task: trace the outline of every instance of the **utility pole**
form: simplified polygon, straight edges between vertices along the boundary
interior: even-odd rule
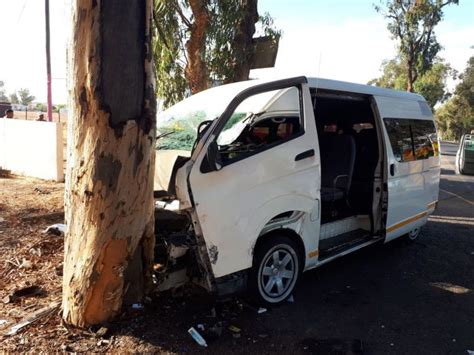
[[[48,121],[52,121],[52,104],[51,73],[51,69],[50,46],[50,32],[49,9],[49,0],[45,0],[45,9],[46,31],[46,54],[47,76],[47,107]]]

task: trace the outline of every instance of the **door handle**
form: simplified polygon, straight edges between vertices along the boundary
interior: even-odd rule
[[[390,175],[393,176],[395,175],[395,164],[391,163],[393,164],[390,164]]]
[[[301,153],[300,152],[297,156],[296,154],[295,161],[297,161],[301,160],[314,156],[315,154],[315,153],[314,149],[311,149]]]

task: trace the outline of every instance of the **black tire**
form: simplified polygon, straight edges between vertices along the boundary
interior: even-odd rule
[[[282,235],[275,234],[266,238],[258,247],[255,252],[253,265],[249,277],[249,289],[251,298],[259,304],[270,306],[274,306],[283,303],[293,293],[297,280],[302,268],[302,256],[297,244],[290,238]]]

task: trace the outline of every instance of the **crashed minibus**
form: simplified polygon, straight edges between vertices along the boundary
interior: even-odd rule
[[[300,273],[320,266],[339,257],[376,243],[385,243],[401,236],[413,241],[437,205],[440,175],[440,164],[437,134],[431,110],[423,97],[416,94],[326,79],[296,77],[273,81],[253,80],[215,87],[190,97],[161,113],[157,120],[158,137],[157,142],[155,182],[157,243],[156,250],[160,288],[164,290],[191,282],[219,295],[228,295],[245,289],[259,302],[272,305],[283,302],[291,295]]]

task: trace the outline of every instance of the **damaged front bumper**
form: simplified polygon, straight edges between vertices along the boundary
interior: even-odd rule
[[[158,292],[173,289],[191,283],[196,284],[204,288],[210,292],[216,292],[216,285],[205,243],[202,237],[196,233],[195,223],[189,211],[180,210],[178,200],[168,202],[162,201],[156,201],[155,214],[155,236],[156,240],[155,251],[155,280]]]
[[[155,280],[158,292],[175,289],[190,284],[197,285],[220,297],[228,297],[245,290],[247,283],[247,270],[241,271],[215,279],[211,265],[212,260],[217,257],[218,251],[207,247],[197,222],[189,211],[180,210],[178,201],[174,200],[169,202],[157,201],[155,211],[155,236],[156,240],[155,251]]]

